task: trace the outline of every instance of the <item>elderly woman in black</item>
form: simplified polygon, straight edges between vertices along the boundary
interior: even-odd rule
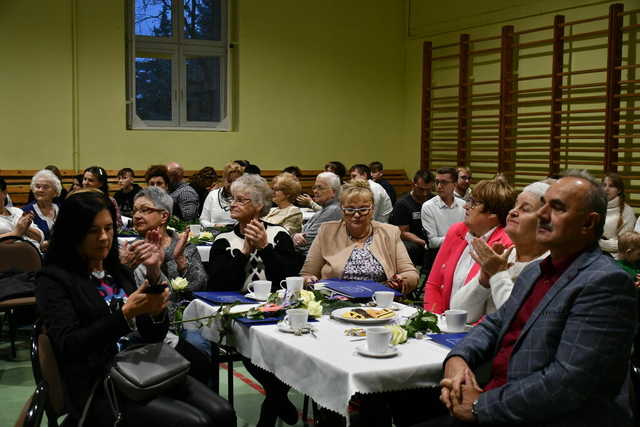
[[[142,342],[157,342],[162,340],[167,332],[168,320],[166,313],[168,290],[158,294],[147,293],[149,286],[160,284],[163,253],[158,247],[145,256],[146,278],[138,287],[130,270],[120,264],[114,225],[115,209],[101,193],[90,190],[80,190],[67,198],[63,204],[53,233],[45,267],[38,276],[36,291],[37,304],[58,360],[65,392],[65,405],[70,410],[65,425],[76,425],[86,408],[85,426],[110,426],[114,424],[114,417],[100,383],[114,356],[124,344],[123,337]],[[145,424],[156,425],[206,426],[221,419],[220,425],[235,425],[235,417],[229,404],[198,382],[188,377],[183,385],[147,402],[135,402],[118,395],[118,402],[127,425]]]

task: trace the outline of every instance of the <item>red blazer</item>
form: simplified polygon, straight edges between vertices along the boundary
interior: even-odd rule
[[[462,253],[468,244],[465,238],[468,229],[464,222],[459,222],[450,227],[446,235],[443,243],[438,252],[425,285],[424,302],[424,309],[436,313],[442,313],[449,308],[452,289],[452,283],[455,270],[459,259]],[[500,242],[506,247],[510,246],[512,242],[506,234],[502,226],[498,226],[490,236],[487,243],[491,246],[493,243]],[[465,285],[479,272],[480,266],[475,262],[465,280]]]

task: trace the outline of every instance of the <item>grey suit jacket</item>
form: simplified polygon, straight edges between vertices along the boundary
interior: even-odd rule
[[[480,394],[478,401],[478,418],[481,423],[524,423],[539,426],[631,426],[628,374],[630,353],[637,322],[636,293],[629,276],[596,247],[581,254],[548,291],[525,325],[510,357],[506,385]],[[511,296],[499,311],[489,315],[460,342],[447,357],[462,356],[472,369],[493,359],[504,335],[540,273],[539,261],[529,265],[518,277]]]

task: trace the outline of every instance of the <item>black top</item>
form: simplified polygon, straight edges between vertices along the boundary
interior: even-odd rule
[[[394,206],[389,222],[394,225],[401,226],[409,225],[409,231],[424,240],[427,239],[426,233],[422,225],[421,218],[421,210],[422,204],[418,203],[411,195],[411,193],[408,193],[400,198]],[[429,198],[433,197],[432,194]]]
[[[112,313],[97,289],[96,282],[89,274],[83,275],[73,272],[69,272],[55,265],[48,265],[38,274],[36,290],[37,305],[55,352],[65,390],[65,402],[74,418],[79,418],[83,407],[96,380],[103,377],[117,351],[116,343],[123,336],[132,332],[120,309]],[[168,317],[164,316],[164,322],[154,323],[148,315],[136,317],[136,325],[141,338],[147,342],[157,342],[163,339],[168,329]],[[135,291],[137,287],[131,272],[122,266],[119,271],[110,272],[115,282],[129,295]]]
[[[391,201],[392,205],[395,205],[397,197],[396,194],[395,190],[391,184],[386,180],[383,178],[375,182],[377,183],[383,187],[388,195]]]
[[[132,186],[133,187],[131,191],[126,193],[121,190],[117,191],[113,196],[118,204],[122,215],[132,217],[133,208],[135,195],[142,189],[139,185],[134,183]]]

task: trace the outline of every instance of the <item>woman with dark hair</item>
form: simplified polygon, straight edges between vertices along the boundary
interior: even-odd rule
[[[114,417],[101,383],[115,355],[128,340],[136,342],[158,342],[164,339],[169,324],[166,310],[169,294],[167,288],[161,293],[148,293],[149,286],[159,286],[163,278],[160,268],[163,253],[157,245],[147,253],[143,262],[146,268],[146,280],[137,284],[130,270],[120,264],[114,226],[115,208],[102,193],[88,189],[71,194],[63,203],[53,234],[44,269],[38,274],[36,292],[38,308],[56,355],[64,386],[65,407],[70,411],[64,425],[76,425],[85,414],[84,425],[97,426],[114,426]],[[205,426],[219,420],[224,421],[218,425],[235,425],[235,417],[229,404],[198,382],[187,376],[184,384],[148,402],[134,402],[118,394],[118,405],[128,425],[140,424]]]
[[[102,167],[96,166],[91,166],[83,172],[82,184],[83,188],[94,188],[100,190],[111,202],[115,206],[117,230],[123,229],[123,223],[119,207],[116,200],[112,197],[109,196],[108,179],[108,174]]]
[[[213,167],[208,166],[201,169],[191,176],[188,184],[197,192],[199,199],[198,217],[201,215],[205,201],[209,193],[214,187],[218,179],[217,173]]]
[[[164,165],[152,165],[146,170],[144,177],[147,186],[157,186],[169,192],[169,185],[170,181],[167,167]]]
[[[624,182],[618,173],[608,173],[603,178],[602,185],[607,195],[608,204],[603,236],[600,238],[599,245],[602,250],[617,258],[618,250],[618,236],[624,232],[633,230],[636,219],[633,209],[626,203],[626,199],[624,191]]]
[[[332,172],[335,173],[343,182],[343,179],[346,174],[346,168],[342,162],[338,161],[328,161],[324,166],[324,171]]]
[[[78,190],[82,188],[83,188],[83,174],[77,174],[79,175],[75,175],[72,179],[72,182],[69,188],[68,193],[70,193]]]

